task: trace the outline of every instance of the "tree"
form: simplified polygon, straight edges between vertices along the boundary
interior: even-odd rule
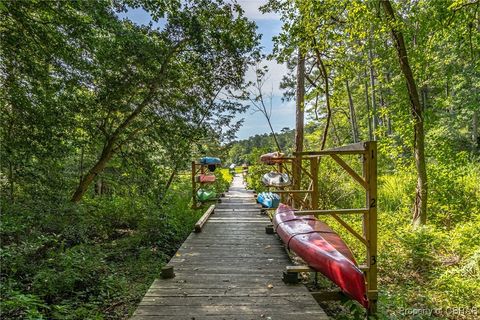
[[[220,138],[230,135],[239,126],[231,123],[235,113],[244,111],[245,107],[239,101],[238,92],[245,90],[243,77],[248,66],[253,60],[258,42],[254,24],[246,19],[239,5],[226,4],[222,1],[193,0],[185,2],[172,2],[128,1],[131,6],[143,6],[158,18],[165,17],[165,25],[158,30],[150,26],[137,26],[127,20],[119,20],[110,1],[90,3],[64,2],[24,2],[8,3],[3,12],[6,30],[3,36],[6,45],[2,51],[2,68],[6,87],[2,94],[7,98],[2,108],[7,110],[3,121],[8,124],[3,134],[7,141],[4,146],[10,156],[10,190],[14,190],[14,181],[22,161],[28,161],[29,157],[15,156],[22,150],[15,145],[16,132],[22,132],[21,127],[29,126],[40,129],[38,137],[17,136],[22,142],[34,138],[44,148],[55,152],[45,157],[52,159],[64,151],[64,156],[72,152],[77,153],[81,163],[80,180],[71,198],[74,203],[80,201],[94,180],[100,175],[115,156],[138,143],[152,143],[151,138],[182,140],[182,136],[165,134],[170,127],[183,128],[186,132],[183,137],[192,142],[202,135],[233,129],[216,136]],[[36,149],[31,153],[25,144],[24,151],[38,158]],[[47,135],[60,137],[48,141]],[[59,122],[56,116],[61,114],[63,121]],[[60,140],[72,142],[66,144]]]
[[[425,138],[423,112],[419,97],[416,83],[409,62],[407,50],[404,39],[403,34],[395,25],[396,18],[390,1],[386,0],[382,0],[381,2],[387,17],[390,26],[392,37],[394,41],[401,69],[406,81],[411,107],[411,112],[414,122],[414,147],[415,161],[417,173],[417,182],[415,200],[413,212],[413,223],[416,225],[422,225],[426,223],[427,215],[427,198],[428,194],[427,175],[425,156]]]
[[[270,95],[270,105],[271,106],[267,107],[264,97],[264,91],[263,87],[266,81],[268,70],[266,66],[262,68],[258,67],[256,69],[256,79],[253,85],[253,92],[250,93],[249,99],[252,105],[255,112],[260,112],[265,118],[268,124],[278,152],[282,151],[275,132],[271,122],[273,102],[273,97],[274,96]]]

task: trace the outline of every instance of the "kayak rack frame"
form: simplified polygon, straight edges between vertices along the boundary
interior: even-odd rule
[[[281,194],[282,201],[294,207],[299,209],[294,211],[296,215],[330,215],[351,234],[365,246],[365,260],[366,264],[358,266],[365,274],[367,293],[369,304],[367,312],[369,316],[376,316],[378,295],[377,280],[377,145],[376,141],[367,141],[319,151],[295,152],[293,157],[286,157],[278,158],[277,168],[278,172],[285,172],[291,175],[292,179],[291,190],[286,190],[284,186],[278,190],[270,190]],[[365,208],[352,208],[324,210],[319,209],[319,162],[321,157],[330,157],[354,180],[365,190]],[[359,155],[362,161],[362,174],[359,174],[342,159],[341,155]],[[356,231],[351,224],[339,217],[344,214],[355,215],[362,215],[362,234]],[[302,175],[308,176],[309,180],[307,189],[301,189]],[[309,162],[309,169],[302,166],[303,161]]]
[[[288,186],[275,187],[279,189],[270,189],[273,187],[268,187],[269,191],[280,194],[282,204],[285,203],[293,207],[297,207],[301,209],[306,208],[318,208],[319,195],[318,190],[318,179],[313,178],[318,175],[318,158],[312,157],[305,157],[297,156],[295,157],[283,157],[275,158],[276,172],[288,174],[292,179],[292,184]],[[301,175],[303,174],[310,178],[310,183],[308,189],[301,189]],[[302,160],[305,160],[309,162],[309,167],[305,168],[302,164]]]
[[[218,193],[216,197],[206,201],[201,201],[197,199],[197,193],[200,188],[205,184],[212,184],[212,182],[197,182],[197,178],[198,174],[202,175],[210,171],[208,168],[208,164],[202,164],[198,162],[192,161],[191,166],[191,171],[192,193],[192,208],[198,208],[203,204],[207,202],[216,202],[220,200]]]

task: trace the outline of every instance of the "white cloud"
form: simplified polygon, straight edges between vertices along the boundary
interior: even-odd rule
[[[264,66],[268,66],[268,72],[266,75],[266,79],[265,83],[263,87],[263,95],[267,96],[273,93],[274,96],[282,96],[284,91],[280,89],[280,84],[284,75],[286,75],[288,71],[286,64],[280,64],[274,61],[263,59],[258,67],[262,68]],[[256,67],[251,67],[247,72],[245,76],[246,81],[256,82]]]
[[[288,116],[292,115],[295,116],[295,103],[294,101],[290,101],[280,105],[276,112],[278,116]]]
[[[264,85],[263,92],[267,106],[270,106],[270,95],[273,91],[272,108],[272,116],[271,121],[275,131],[277,132],[286,127],[293,128],[295,119],[295,101],[282,102],[281,99],[283,92],[279,87],[282,77],[288,72],[286,65],[277,63],[274,61],[263,60],[260,66],[267,65],[269,69],[268,75],[268,79]],[[243,118],[246,120],[237,134],[239,139],[244,139],[255,134],[267,133],[271,132],[263,115],[258,112],[254,112],[253,109],[249,109],[245,114],[238,115],[237,119]],[[256,78],[254,67],[247,72],[246,77],[246,81],[254,81]]]
[[[267,3],[267,0],[237,0],[237,3],[241,5],[245,12],[245,15],[249,18],[255,20],[278,20],[280,16],[278,14],[274,13],[269,13],[263,14],[259,9],[259,7]]]

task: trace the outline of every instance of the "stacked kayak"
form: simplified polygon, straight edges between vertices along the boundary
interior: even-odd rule
[[[213,157],[204,157],[200,159],[200,164],[207,165],[219,165],[221,164],[221,160],[219,158]]]
[[[291,180],[287,173],[272,172],[268,172],[270,173],[266,173],[262,178],[262,181],[264,185],[269,186],[282,187],[287,186],[291,184]]]
[[[284,160],[278,159],[281,158],[285,155],[283,153],[275,152],[271,152],[273,153],[269,153],[261,155],[260,160],[262,163],[270,165],[273,165],[277,163],[280,163]]]
[[[280,201],[280,197],[278,194],[270,192],[263,192],[257,195],[257,202],[261,204],[263,207],[270,208],[277,208],[279,205]]]
[[[324,275],[337,285],[347,294],[367,308],[368,306],[368,301],[366,297],[366,291],[365,278],[363,272],[359,269],[352,253],[348,247],[338,234],[333,231],[328,225],[320,221],[311,215],[305,216],[296,216],[292,208],[280,203],[273,221],[276,232],[289,249],[293,251],[307,263],[310,267]]]
[[[210,175],[202,174],[198,176],[197,177],[197,181],[201,183],[212,183],[216,181],[216,179],[215,175]]]
[[[202,189],[199,189],[197,192],[197,199],[200,201],[206,201],[213,200],[216,196],[216,195],[215,191]]]
[[[207,166],[209,171],[213,172],[215,171],[217,166],[221,165],[221,161],[219,158],[213,157],[204,157],[200,159],[200,163],[201,165],[205,165]]]

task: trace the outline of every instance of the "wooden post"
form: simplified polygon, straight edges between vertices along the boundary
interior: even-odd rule
[[[196,186],[196,176],[195,178],[196,172],[196,166],[195,161],[192,161],[192,166],[191,170],[192,170],[191,174],[192,184],[192,205],[195,209],[197,207],[197,203]]]
[[[174,268],[173,266],[165,266],[161,269],[161,273],[160,275],[162,279],[170,279],[175,277]]]
[[[286,203],[286,198],[288,195],[284,193],[283,193],[279,196],[281,197],[281,201],[282,203]],[[278,172],[283,173],[284,169],[283,171],[283,163],[281,162],[279,163],[278,164]],[[284,187],[278,187],[282,190],[284,190]]]
[[[292,178],[293,182],[292,187],[293,190],[300,190],[301,186],[301,167],[300,169],[301,163],[301,156],[297,155],[292,161]],[[292,207],[297,208],[300,203],[297,201],[297,197],[293,195]]]
[[[318,177],[319,157],[312,157],[314,158],[310,158],[310,168],[311,174],[313,178],[312,182],[311,205],[310,205],[313,210],[314,210],[318,209],[319,201],[319,196]]]
[[[376,316],[377,308],[378,293],[377,284],[377,145],[375,141],[365,142],[365,179],[367,183],[366,202],[366,207],[368,211],[364,220],[364,227],[365,237],[367,241],[367,268],[366,272],[367,284],[367,294],[369,301],[369,305],[368,314],[372,316]]]
[[[311,199],[310,210],[305,210],[295,211],[296,215],[312,214],[317,215],[326,214],[330,215],[334,218],[354,236],[366,246],[366,265],[359,266],[365,275],[367,295],[369,301],[368,316],[376,317],[377,309],[378,292],[377,283],[377,143],[373,141],[362,143],[358,143],[330,149],[317,151],[302,152],[301,155],[306,157],[310,160],[311,190]],[[319,175],[319,157],[330,155],[337,164],[341,167],[357,182],[364,187],[366,191],[365,202],[365,208],[342,209],[328,210],[318,210],[319,200],[318,173]],[[363,214],[363,219],[362,223],[363,231],[363,235],[361,235],[348,223],[340,218],[338,214]],[[347,164],[339,155],[361,155],[363,162],[363,172],[362,177]]]
[[[295,140],[295,150],[297,153],[303,151],[304,129],[304,106],[305,84],[305,59],[299,48],[298,52],[297,73],[296,104],[296,117]],[[297,154],[292,162],[292,169],[293,189],[298,191],[301,187],[301,169],[302,159],[301,155]],[[293,201],[292,203],[293,207],[297,207],[301,204],[294,198],[297,198],[293,195]]]

